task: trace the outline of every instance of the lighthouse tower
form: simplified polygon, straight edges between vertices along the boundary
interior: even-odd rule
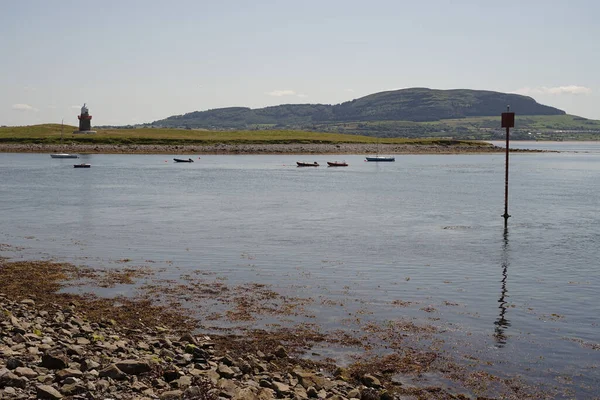
[[[91,128],[91,121],[92,117],[89,113],[89,109],[87,108],[85,102],[81,109],[81,113],[78,117],[79,121],[79,130],[77,131],[72,132],[74,133],[78,133],[89,134],[96,133],[96,131],[92,131]]]

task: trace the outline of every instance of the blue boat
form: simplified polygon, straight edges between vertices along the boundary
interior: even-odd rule
[[[366,161],[375,162],[393,162],[395,161],[395,157],[393,156],[366,156]]]

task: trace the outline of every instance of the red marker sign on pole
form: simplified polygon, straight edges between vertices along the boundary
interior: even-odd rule
[[[514,127],[515,116],[515,112],[509,112],[511,106],[507,106],[507,112],[502,113],[501,126],[506,129],[506,142],[505,165],[505,207],[503,216],[504,218],[504,227],[507,228],[507,221],[510,216],[508,213],[508,189],[509,167],[509,151],[510,129],[512,127]]]

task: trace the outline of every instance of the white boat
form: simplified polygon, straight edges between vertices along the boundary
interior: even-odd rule
[[[75,154],[61,153],[57,153],[59,154],[50,154],[51,158],[64,158],[68,159],[79,158],[79,156]]]
[[[79,156],[75,154],[62,153],[58,153],[56,154],[50,154],[51,158],[57,158],[68,159],[79,158]],[[61,144],[62,146],[63,139],[64,123],[64,119],[62,123],[61,121]]]
[[[395,161],[395,157],[393,156],[366,156],[366,160],[368,161],[375,162],[393,162]]]
[[[366,156],[366,161],[373,162],[394,162],[396,157],[392,156],[383,156],[379,155],[379,151],[380,143],[378,139],[377,146],[377,154],[374,156]]]

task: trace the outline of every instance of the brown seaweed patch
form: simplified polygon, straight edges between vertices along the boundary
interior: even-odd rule
[[[149,299],[120,297],[112,298],[100,298],[92,294],[79,294],[63,293],[59,291],[84,277],[93,281],[94,271],[90,269],[77,267],[71,264],[46,262],[41,261],[35,262],[0,262],[0,291],[15,299],[33,298],[37,306],[43,309],[52,307],[55,303],[78,308],[90,322],[118,324],[123,327],[135,329],[160,326],[164,326],[176,331],[183,331],[193,329],[197,324],[187,316],[183,309],[179,308],[156,305]]]

